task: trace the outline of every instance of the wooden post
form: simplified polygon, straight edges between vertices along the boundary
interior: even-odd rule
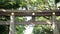
[[[36,21],[35,20],[35,16],[32,16],[32,22]]]
[[[58,30],[56,20],[55,12],[52,13],[52,17],[53,25],[52,23],[53,34],[58,34]]]
[[[35,21],[35,15],[34,17],[35,13],[32,13],[32,21]]]
[[[10,29],[9,34],[15,34],[15,25],[14,20],[15,16],[14,18],[14,13],[11,13],[10,20],[11,20],[10,23]]]

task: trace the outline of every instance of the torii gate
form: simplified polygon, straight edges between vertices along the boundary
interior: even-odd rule
[[[9,34],[15,34],[15,29],[16,31],[15,26],[16,24],[30,24],[31,22],[35,24],[50,24],[51,26],[51,23],[53,28],[54,26],[53,30],[53,34],[59,34],[57,29],[56,16],[60,16],[60,10],[6,10],[0,9],[0,17],[1,15],[10,16],[10,21],[4,22],[6,21],[0,21],[0,25],[7,24],[5,25],[10,25],[10,27]],[[15,21],[15,16],[32,16],[32,21],[28,21],[28,23],[25,21],[26,22],[21,22]],[[35,21],[35,17],[38,16],[52,16],[52,21],[51,19],[50,23],[45,21],[46,22]],[[58,21],[58,23],[59,23],[59,22]]]

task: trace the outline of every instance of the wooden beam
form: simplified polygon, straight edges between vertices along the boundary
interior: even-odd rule
[[[31,23],[43,25],[44,24],[52,24],[52,21],[48,21],[50,20],[46,21],[25,21],[19,22],[21,21],[15,21],[15,24],[19,24],[17,25],[22,24],[30,24]],[[0,25],[9,25],[10,23],[10,21],[0,21]]]
[[[47,24],[52,24],[52,21],[34,21],[32,22],[35,24],[42,24],[40,25]],[[16,26],[18,23],[18,25],[21,24],[30,24],[32,21],[25,21],[21,22],[19,21],[15,21]],[[0,25],[9,25],[10,23],[10,21],[0,21]],[[60,20],[58,20],[56,21],[57,25],[59,25],[60,27]]]
[[[0,15],[3,15],[10,16],[12,12],[16,15],[14,16],[32,16],[33,11],[35,14],[34,16],[52,16],[52,12],[54,11],[56,14],[54,15],[59,16],[60,16],[60,10],[4,10],[0,10]]]

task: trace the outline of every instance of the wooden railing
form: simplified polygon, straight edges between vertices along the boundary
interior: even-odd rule
[[[10,16],[10,21],[0,21],[0,25],[10,25],[10,29],[9,34],[15,34],[15,29],[16,31],[15,26],[17,24],[30,24],[31,23],[38,24],[42,25],[40,24],[48,24],[52,25],[53,29],[53,34],[59,34],[58,31],[58,23],[60,26],[60,22],[59,24],[60,21],[57,21],[56,20],[56,16],[60,16],[60,10],[8,10],[0,9],[0,16],[3,16],[1,15],[6,16]],[[32,16],[32,21],[31,21],[25,22],[27,21],[23,22],[15,21],[15,16]],[[38,16],[52,16],[52,20],[51,21],[49,20],[43,22],[39,21],[35,21],[35,17]],[[53,26],[54,26],[54,27],[53,28]]]

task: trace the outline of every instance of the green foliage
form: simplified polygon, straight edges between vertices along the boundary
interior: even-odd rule
[[[24,18],[22,17],[16,17],[16,20],[19,21],[24,21]]]
[[[43,17],[39,17],[38,20],[39,21],[46,21],[47,19]]]
[[[21,3],[18,3],[21,1],[18,0],[0,0],[0,8],[7,9],[15,9],[21,6],[18,5]],[[16,1],[20,1],[18,2]]]
[[[51,30],[51,26],[49,25],[36,25],[34,28],[33,33],[36,34],[53,34],[53,32]]]
[[[39,21],[44,21],[51,20],[51,16],[39,16],[41,17],[36,17],[36,20]]]
[[[57,16],[56,19],[59,20],[60,20],[60,16]]]
[[[24,34],[23,31],[25,30],[24,25],[16,25],[16,34]]]
[[[29,7],[33,9],[32,7],[37,7],[37,9],[39,9],[39,10],[45,10],[46,8],[53,7],[54,8],[54,5],[53,2],[54,0],[53,0],[51,5],[49,5],[51,2],[49,0],[47,1],[47,0],[0,0],[0,8],[3,8],[3,9],[16,9],[20,7],[22,7],[22,8],[25,7],[27,9],[27,5],[30,5],[31,7]],[[53,6],[51,6],[53,4]],[[48,1],[49,1],[49,2]],[[49,2],[50,2],[50,3]]]

